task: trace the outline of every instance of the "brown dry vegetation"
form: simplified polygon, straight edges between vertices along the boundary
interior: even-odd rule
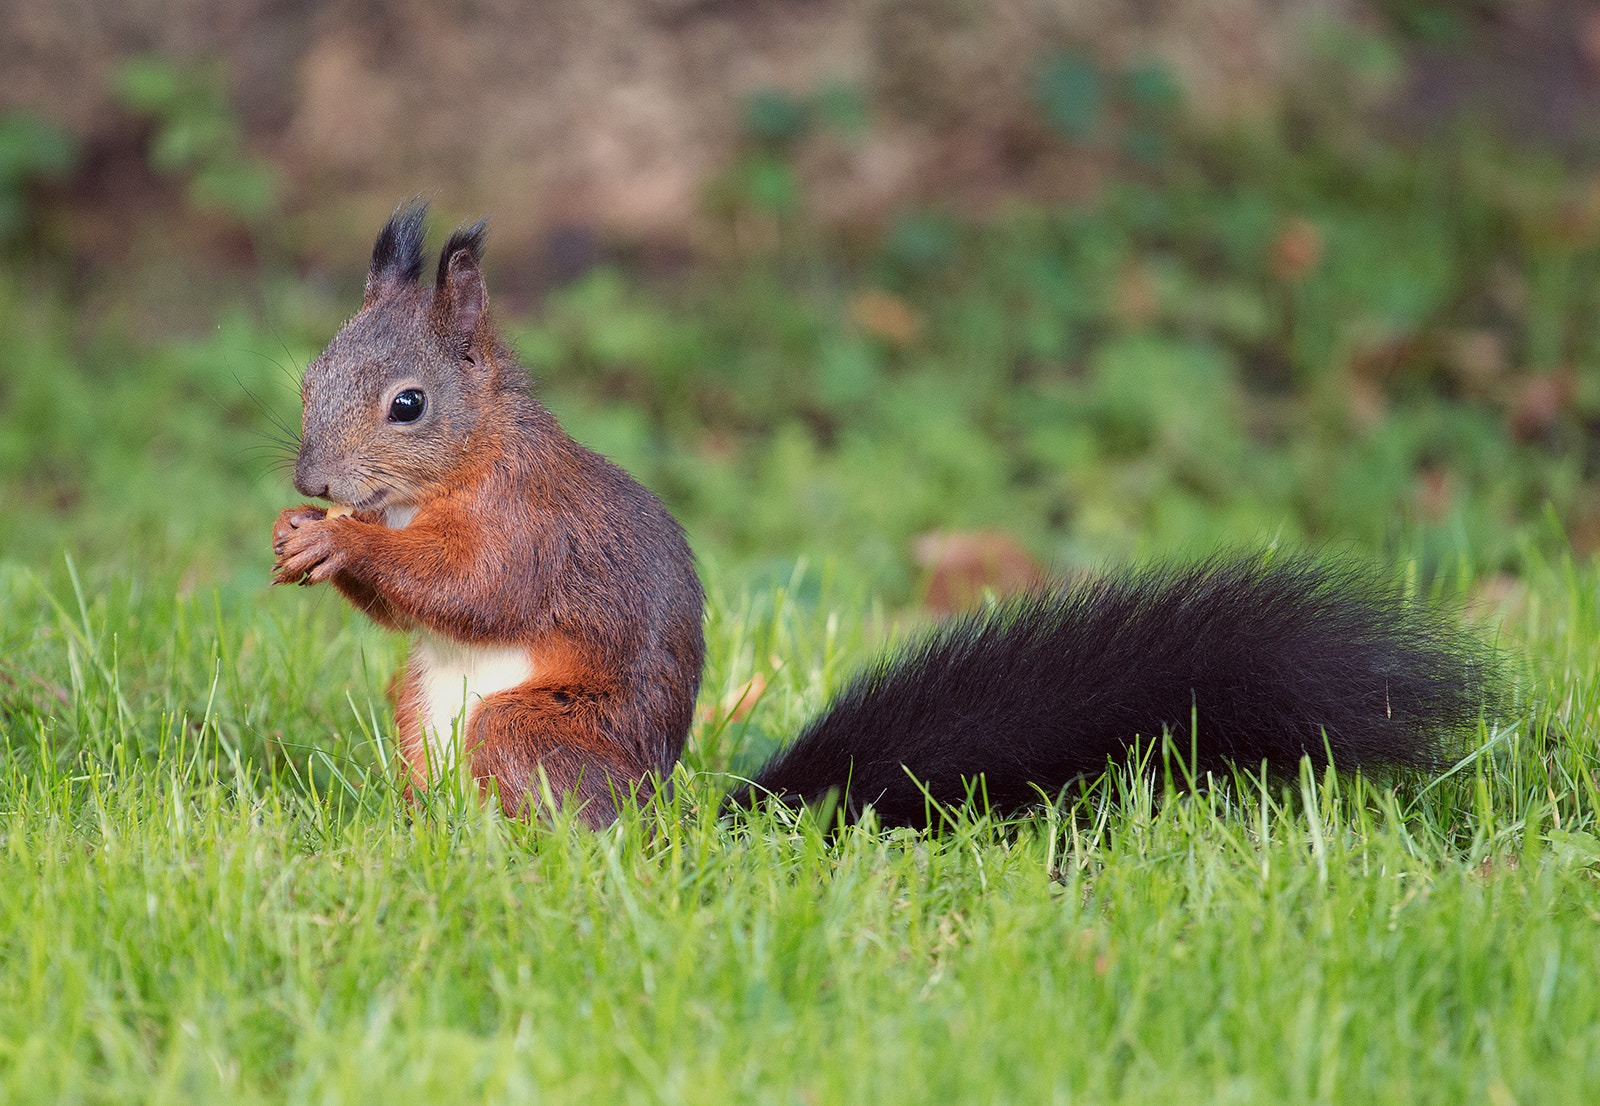
[[[130,56],[153,55],[189,64],[220,64],[253,150],[276,166],[286,187],[282,207],[303,240],[324,241],[341,255],[404,195],[435,192],[453,211],[493,211],[503,255],[538,251],[554,230],[577,225],[624,238],[693,241],[708,180],[725,166],[740,140],[740,98],[767,87],[803,94],[837,83],[864,90],[872,107],[870,126],[849,141],[818,135],[800,155],[816,215],[830,224],[875,219],[894,206],[938,194],[981,208],[1017,191],[1048,197],[1080,193],[1094,184],[1094,160],[1069,157],[1039,135],[1031,87],[1038,58],[1067,44],[1088,45],[1110,64],[1159,59],[1181,78],[1191,110],[1212,118],[1270,111],[1286,84],[1305,72],[1308,26],[1353,16],[1350,0],[1011,0],[997,4],[968,0],[549,0],[526,4],[386,0],[326,7],[269,0],[67,0],[0,8],[0,103],[36,112],[84,138],[93,171],[77,183],[84,208],[116,211],[78,230],[91,248],[122,246],[128,209],[157,207],[160,198],[139,187],[138,128],[111,93],[117,66]]]

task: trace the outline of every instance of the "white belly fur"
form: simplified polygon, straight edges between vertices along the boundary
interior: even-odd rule
[[[412,678],[418,693],[418,719],[426,747],[430,770],[435,776],[459,766],[461,741],[476,709],[484,698],[526,682],[534,674],[530,656],[525,648],[473,646],[424,631],[416,636],[409,658]]]
[[[385,525],[391,528],[403,528],[409,525],[417,513],[418,507],[412,503],[387,507],[384,512]]]

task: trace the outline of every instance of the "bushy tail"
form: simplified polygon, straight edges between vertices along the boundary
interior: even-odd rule
[[[1371,771],[1435,770],[1467,745],[1482,715],[1493,707],[1498,679],[1493,651],[1449,615],[1361,568],[1344,562],[1257,557],[1213,559],[1191,567],[1135,569],[1010,601],[986,613],[951,621],[921,641],[862,671],[800,736],[727,801],[744,806],[767,795],[786,802],[817,803],[833,792],[853,820],[870,804],[885,825],[927,825],[929,797],[945,807],[963,805],[981,775],[983,797],[995,812],[1015,811],[1124,759],[1133,743],[1172,734],[1177,750],[1203,774],[1231,764],[1278,773],[1295,770],[1301,758]],[[1199,721],[1191,747],[1191,718]]]

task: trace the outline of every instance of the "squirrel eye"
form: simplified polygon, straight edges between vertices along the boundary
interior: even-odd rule
[[[404,423],[415,421],[423,412],[425,405],[424,393],[420,389],[408,388],[397,394],[391,403],[388,415],[389,421]]]

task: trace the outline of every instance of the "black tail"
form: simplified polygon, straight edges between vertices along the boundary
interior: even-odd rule
[[[1142,568],[1003,603],[989,612],[950,622],[922,641],[860,673],[791,745],[727,800],[742,807],[763,796],[814,804],[835,793],[852,821],[871,805],[884,825],[927,825],[929,797],[944,806],[962,806],[980,777],[983,797],[996,812],[1014,812],[1124,759],[1133,744],[1171,734],[1185,761],[1191,758],[1191,718],[1198,721],[1191,759],[1202,774],[1230,764],[1277,773],[1295,770],[1301,759],[1372,771],[1436,770],[1467,745],[1483,713],[1493,707],[1497,679],[1494,652],[1449,615],[1350,564],[1259,558],[1212,560],[1187,568]]]

